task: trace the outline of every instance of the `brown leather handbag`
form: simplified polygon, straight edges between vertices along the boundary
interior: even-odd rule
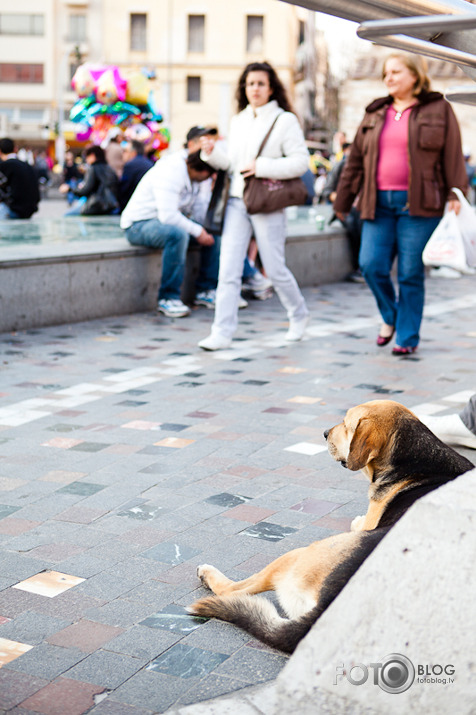
[[[308,191],[303,181],[298,177],[290,179],[279,179],[259,178],[255,176],[245,178],[243,200],[249,214],[269,213],[281,210],[288,206],[305,204],[308,197]],[[280,115],[277,115],[261,144],[256,158],[259,157],[267,141],[276,122]]]

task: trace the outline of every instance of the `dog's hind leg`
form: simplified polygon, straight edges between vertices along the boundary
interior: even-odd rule
[[[217,595],[230,595],[235,593],[254,594],[274,590],[279,576],[290,569],[293,565],[298,555],[304,549],[297,549],[281,556],[259,572],[244,580],[235,582],[229,579],[213,566],[206,564],[200,565],[197,570],[197,574],[201,580],[203,584],[211,590]]]
[[[297,619],[305,615],[315,607],[317,601],[315,589],[304,590],[302,583],[297,583],[292,579],[285,579],[276,586],[276,593],[280,604],[284,611],[290,619]]]
[[[258,573],[242,581],[235,582],[229,579],[216,568],[208,564],[202,564],[197,569],[197,574],[203,584],[217,595],[227,595],[239,592],[243,593],[254,594],[274,589],[269,579],[269,574],[263,574],[269,567]]]

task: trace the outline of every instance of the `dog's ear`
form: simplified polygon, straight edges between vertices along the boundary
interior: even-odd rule
[[[381,433],[377,430],[373,420],[363,416],[359,421],[355,429],[353,437],[350,445],[348,457],[346,461],[348,469],[355,471],[362,469],[378,456],[383,445],[383,441]]]

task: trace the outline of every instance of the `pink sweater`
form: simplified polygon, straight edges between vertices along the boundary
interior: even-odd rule
[[[389,106],[387,110],[385,121],[379,140],[379,154],[377,170],[377,190],[408,190],[409,167],[408,152],[408,125],[411,108],[404,110],[399,121],[394,121],[397,113],[393,107]]]

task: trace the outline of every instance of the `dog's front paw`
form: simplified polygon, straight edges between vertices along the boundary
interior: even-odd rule
[[[209,584],[208,578],[211,572],[216,568],[208,564],[202,564],[197,567],[197,575],[202,582],[203,586],[210,589],[211,588]]]
[[[353,531],[362,531],[364,527],[365,519],[365,515],[363,516],[358,516],[356,517],[352,520],[350,530]]]

